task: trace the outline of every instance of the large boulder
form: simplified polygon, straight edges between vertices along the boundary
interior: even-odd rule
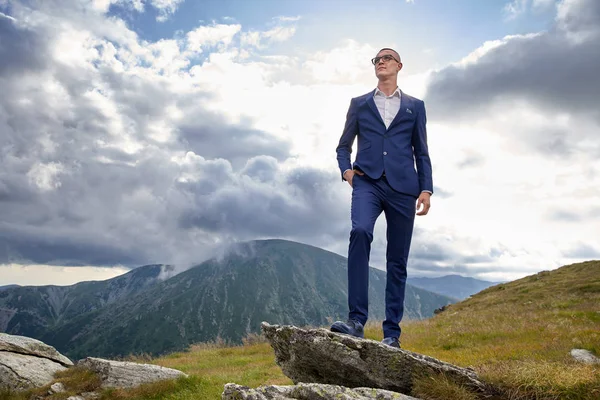
[[[103,388],[132,388],[144,384],[164,380],[176,379],[182,377],[187,377],[187,374],[177,370],[156,365],[109,360],[99,358],[89,357],[78,362],[77,365],[95,372],[101,379]]]
[[[40,341],[31,338],[0,333],[0,389],[8,389],[14,391],[26,390],[31,388],[43,386],[52,382],[56,372],[64,370],[73,364],[68,358],[57,352],[55,348],[51,347]]]
[[[276,362],[285,374],[296,384],[301,382],[339,385],[351,388],[363,387],[384,389],[396,392],[410,394],[412,389],[414,380],[420,377],[442,374],[458,384],[479,392],[487,392],[488,388],[477,376],[472,369],[461,368],[434,358],[401,349],[395,349],[373,340],[356,338],[351,336],[335,333],[325,329],[302,329],[292,326],[271,325],[263,321],[262,330],[275,352]]]
[[[0,351],[23,354],[28,355],[35,356],[55,361],[60,364],[67,367],[73,366],[73,362],[63,355],[58,352],[55,348],[35,339],[23,336],[13,335],[4,333],[0,333]]]
[[[313,400],[418,400],[416,398],[394,392],[381,389],[363,388],[356,388],[352,389],[336,385],[318,384],[309,384],[303,383],[293,386],[262,386],[255,389],[231,383],[225,385],[222,395],[222,400],[304,400],[308,399]]]

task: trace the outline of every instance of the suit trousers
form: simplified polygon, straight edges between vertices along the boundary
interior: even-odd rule
[[[387,224],[387,232],[385,312],[386,318],[383,323],[384,337],[400,337],[401,331],[400,324],[404,311],[405,288],[407,275],[407,264],[414,224],[416,208],[416,200],[414,196],[395,191],[389,184],[385,175],[378,179],[373,179],[367,176],[355,174],[353,180],[351,210],[352,230],[351,228],[348,258],[348,294],[349,318],[357,320],[364,325],[368,318],[369,262],[375,222],[383,210]]]

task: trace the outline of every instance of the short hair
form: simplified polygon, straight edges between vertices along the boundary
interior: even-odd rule
[[[380,49],[377,53],[378,55],[381,51],[385,50],[389,50],[395,53],[398,58],[398,61],[401,62],[401,58],[398,52],[395,50],[391,48],[384,48]]]

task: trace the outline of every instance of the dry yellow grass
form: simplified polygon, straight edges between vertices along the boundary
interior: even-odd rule
[[[488,288],[467,300],[450,306],[447,310],[431,319],[423,321],[408,321],[402,324],[403,333],[402,346],[409,350],[429,355],[460,366],[471,366],[486,380],[499,386],[508,398],[521,399],[600,399],[600,366],[581,365],[573,361],[569,351],[574,348],[584,348],[600,356],[600,260],[566,266],[554,271],[541,273],[512,282]],[[367,336],[380,340],[380,325],[374,323],[367,326]]]

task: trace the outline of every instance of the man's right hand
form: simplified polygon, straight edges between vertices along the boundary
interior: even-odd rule
[[[351,187],[353,186],[353,178],[355,174],[362,175],[364,175],[364,173],[360,171],[356,170],[347,170],[344,174],[344,179],[346,179]]]

